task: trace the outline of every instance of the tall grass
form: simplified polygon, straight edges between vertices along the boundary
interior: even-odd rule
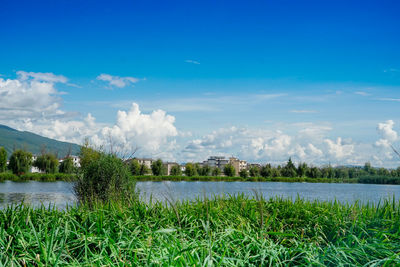
[[[85,206],[73,207],[60,211],[52,207],[43,207],[36,209],[23,205],[9,206],[0,211],[0,263],[5,266],[47,266],[64,265],[105,266],[201,266],[205,265],[226,266],[394,266],[400,266],[400,204],[392,200],[384,200],[377,205],[371,204],[341,204],[337,202],[323,202],[275,198],[266,200],[262,198],[250,199],[242,195],[223,198],[199,199],[192,202],[174,202],[173,206],[166,203],[146,203],[137,201],[100,203],[94,208]]]

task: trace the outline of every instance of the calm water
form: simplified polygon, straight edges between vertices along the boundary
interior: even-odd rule
[[[148,201],[151,195],[153,200],[158,200],[165,201],[167,197],[171,200],[202,198],[206,195],[208,196],[243,193],[249,196],[253,196],[255,190],[261,193],[267,198],[277,196],[296,198],[298,195],[302,198],[311,200],[315,199],[331,201],[335,199],[342,202],[353,202],[357,200],[364,202],[377,202],[381,199],[395,196],[398,200],[400,197],[400,185],[368,185],[360,184],[294,183],[266,182],[138,182],[137,186],[141,193],[142,198]],[[10,204],[17,204],[22,201],[37,206],[43,204],[47,206],[53,204],[60,208],[64,208],[68,205],[72,205],[76,202],[72,191],[73,183],[67,182],[38,182],[34,181],[21,183],[6,181],[0,184],[0,208]]]

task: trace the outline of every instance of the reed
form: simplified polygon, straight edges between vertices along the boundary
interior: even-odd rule
[[[378,204],[342,204],[338,202],[307,201],[302,199],[264,198],[250,199],[243,195],[227,197],[217,197],[192,201],[181,201],[170,204],[161,202],[149,203],[136,200],[128,201],[115,201],[88,206],[84,205],[69,207],[65,210],[58,210],[54,207],[42,207],[34,209],[23,204],[6,207],[0,210],[0,266],[55,266],[59,265],[108,266],[190,266],[210,265],[223,266],[296,266],[300,265],[325,266],[400,266],[400,203],[392,199],[383,200]]]

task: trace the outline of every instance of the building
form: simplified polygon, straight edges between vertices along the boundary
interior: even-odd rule
[[[173,166],[179,166],[179,164],[175,162],[166,162],[164,163],[163,163],[166,171],[167,173],[165,174],[170,175],[171,175],[171,170]]]
[[[222,170],[224,169],[225,165],[227,165],[229,162],[229,160],[222,156],[210,156],[208,160],[204,161],[203,161],[202,165],[204,166],[206,165],[212,168],[216,167]]]
[[[229,159],[229,163],[235,168],[236,176],[238,176],[240,171],[246,169],[247,169],[247,162],[243,160],[239,160],[238,158],[232,157],[230,158]]]
[[[150,158],[135,158],[138,162],[141,165],[145,165],[147,168],[151,170],[151,166],[152,164],[155,160]]]

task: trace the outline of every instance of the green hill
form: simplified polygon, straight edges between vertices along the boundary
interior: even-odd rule
[[[9,157],[14,149],[24,149],[34,154],[40,154],[45,146],[46,152],[50,152],[56,154],[60,158],[66,156],[69,152],[73,155],[77,155],[80,150],[80,146],[76,144],[65,142],[63,142],[41,136],[30,132],[24,131],[19,131],[4,125],[0,125],[0,147],[5,147]]]

